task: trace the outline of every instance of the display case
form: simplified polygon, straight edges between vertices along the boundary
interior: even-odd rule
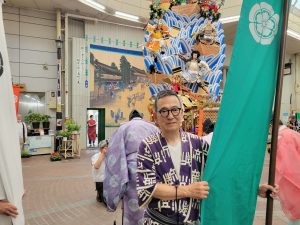
[[[28,136],[28,141],[27,139],[28,145],[28,152],[32,155],[51,154],[53,151],[54,153],[54,135],[43,135],[41,136]]]

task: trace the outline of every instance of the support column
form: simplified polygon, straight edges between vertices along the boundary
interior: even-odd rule
[[[65,87],[64,98],[65,98],[64,105],[65,105],[64,109],[65,114],[65,118],[69,118],[70,117],[69,108],[69,39],[68,41],[69,37],[68,25],[69,19],[68,14],[66,14],[65,17],[65,58],[64,60],[65,64],[64,68],[65,74]]]
[[[295,55],[295,82],[294,86],[295,94],[295,100],[293,106],[293,110],[297,111],[295,112],[300,112],[300,53],[299,53]]]
[[[61,93],[62,88],[61,71],[62,62],[61,55],[62,57],[61,51],[62,47],[61,28],[61,12],[59,8],[56,12],[56,26],[57,34],[56,38],[57,54],[57,94],[56,113],[56,130],[61,130],[63,121],[62,120],[62,108]]]

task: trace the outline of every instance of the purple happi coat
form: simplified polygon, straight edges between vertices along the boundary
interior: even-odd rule
[[[144,225],[159,225],[160,223],[152,218],[150,218],[150,212],[155,212],[156,215],[161,216],[165,216],[173,221],[177,221],[177,215],[176,211],[177,205],[176,200],[172,200],[166,201],[157,199],[152,197],[156,184],[162,183],[172,185],[180,184],[181,185],[187,185],[193,182],[200,181],[204,165],[208,152],[208,144],[195,135],[181,131],[182,151],[180,170],[180,176],[178,177],[173,164],[167,144],[166,139],[159,133],[148,137],[140,144],[137,160],[137,185],[139,204],[142,207],[147,208],[144,216],[145,218]],[[179,222],[183,223],[192,224],[199,223],[199,216],[200,204],[199,200],[188,198],[178,199],[178,204]]]
[[[105,162],[106,164],[104,184],[104,196],[107,202],[108,209],[111,211],[115,211],[119,202],[123,197],[124,203],[124,210],[123,225],[143,225],[143,218],[144,210],[140,209],[139,210],[136,186],[136,161],[138,148],[142,140],[146,137],[159,131],[158,128],[152,124],[139,118],[135,118],[130,121],[120,126],[118,130],[114,134],[110,140],[107,154]]]

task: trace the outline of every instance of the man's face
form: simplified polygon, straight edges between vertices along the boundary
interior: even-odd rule
[[[195,61],[197,58],[197,54],[195,53],[193,53],[192,57]]]
[[[19,113],[17,116],[17,120],[18,122],[22,122],[22,117]]]
[[[176,96],[167,96],[158,100],[157,105],[158,110],[155,114],[154,112],[154,117],[158,125],[163,132],[171,132],[178,131],[180,128],[182,124],[183,120],[183,111],[180,105],[180,103]]]

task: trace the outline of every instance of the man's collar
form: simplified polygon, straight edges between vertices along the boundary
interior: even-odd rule
[[[136,117],[131,120],[142,120],[142,118],[138,117]]]

